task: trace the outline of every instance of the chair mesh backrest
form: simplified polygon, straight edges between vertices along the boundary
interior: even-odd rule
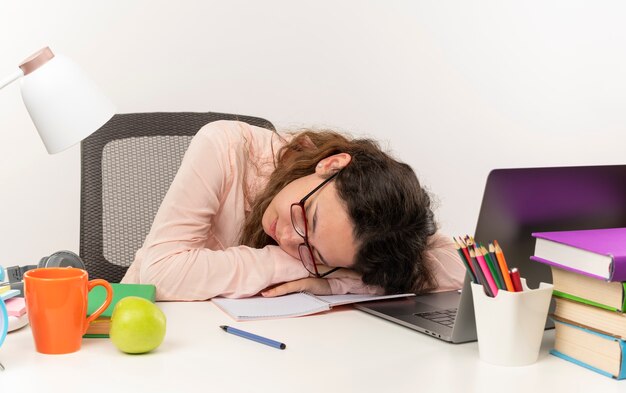
[[[142,245],[162,200],[174,177],[191,139],[203,125],[216,120],[238,120],[269,129],[274,129],[272,124],[266,120],[253,117],[216,113],[187,113],[140,113],[115,115],[111,120],[81,143],[81,200],[80,253],[91,278],[103,278],[111,282],[119,282],[132,262],[136,252]]]

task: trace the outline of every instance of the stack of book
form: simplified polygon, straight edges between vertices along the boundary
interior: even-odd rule
[[[532,233],[536,240],[533,260],[550,266],[552,271],[556,307],[552,317],[555,322],[555,347],[550,352],[554,355],[602,374],[617,379],[626,379],[626,228],[612,228],[588,230]]]
[[[21,294],[20,290],[13,289],[8,285],[0,284],[0,345],[2,344],[3,338],[7,333],[20,328],[28,324],[28,317],[24,298],[18,296]],[[6,321],[2,320],[6,317]]]
[[[141,297],[153,302],[155,301],[156,289],[154,285],[148,284],[132,284],[110,283],[113,290],[112,301],[105,311],[97,318],[91,322],[84,336],[86,338],[108,338],[111,324],[111,316],[115,307],[120,300],[126,297],[131,296]],[[87,317],[93,313],[104,303],[106,296],[106,290],[101,286],[95,286],[88,294]]]

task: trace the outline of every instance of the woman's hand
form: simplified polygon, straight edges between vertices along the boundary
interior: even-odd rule
[[[287,282],[261,292],[261,295],[265,297],[274,297],[296,292],[306,291],[318,295],[328,295],[332,294],[330,285],[325,278],[305,278],[298,280]]]
[[[261,295],[265,297],[274,297],[292,293],[305,291],[317,295],[332,295],[330,284],[326,278],[320,278],[310,277],[288,282],[287,282],[265,290],[261,292]],[[325,277],[329,278],[340,279],[342,278],[359,279],[362,277],[356,272],[349,269],[342,268]],[[331,269],[329,267],[318,265],[318,271],[323,274],[325,272]]]

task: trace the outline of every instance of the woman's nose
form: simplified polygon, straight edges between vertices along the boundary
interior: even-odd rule
[[[293,228],[289,228],[284,232],[282,238],[281,236],[280,242],[281,248],[293,256],[298,257],[298,248],[300,244],[304,242],[304,240]]]

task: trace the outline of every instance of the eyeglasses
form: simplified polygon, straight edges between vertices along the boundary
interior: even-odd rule
[[[315,260],[312,249],[308,241],[308,221],[306,217],[305,203],[308,198],[336,177],[339,172],[338,171],[326,179],[305,196],[297,203],[293,203],[291,206],[291,216],[292,224],[296,232],[303,238],[304,242],[298,246],[298,250],[301,260],[305,268],[312,274],[319,278],[324,277],[341,268],[339,267],[334,268],[322,274],[319,273],[315,262]]]

